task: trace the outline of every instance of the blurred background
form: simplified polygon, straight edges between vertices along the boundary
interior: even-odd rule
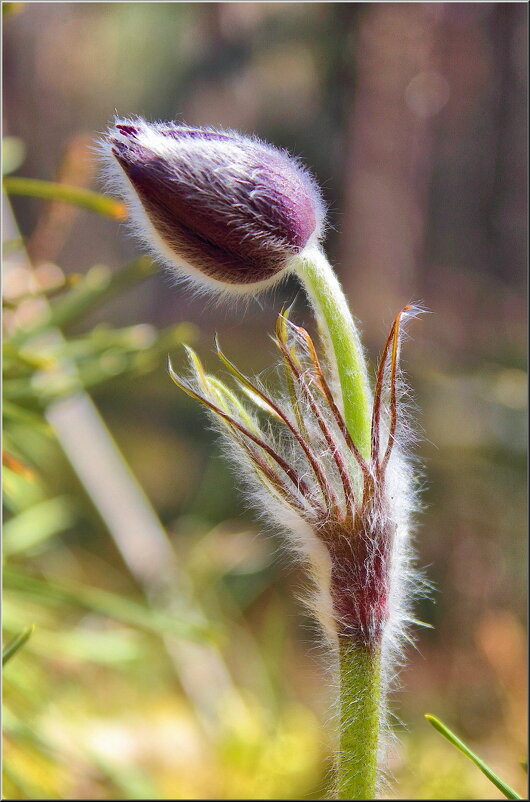
[[[5,668],[5,798],[322,798],[328,790],[332,751],[329,680],[314,626],[298,600],[305,576],[283,553],[281,535],[263,532],[226,464],[202,410],[174,387],[166,374],[167,354],[183,365],[181,342],[190,342],[212,369],[214,331],[233,361],[249,373],[267,370],[276,358],[269,337],[277,311],[296,296],[295,318],[311,328],[310,315],[297,285],[288,283],[244,309],[220,307],[191,297],[145,260],[124,227],[122,207],[70,192],[70,203],[51,185],[47,200],[19,178],[32,178],[101,192],[94,142],[115,114],[234,128],[257,135],[300,156],[318,177],[329,208],[327,247],[362,329],[373,365],[395,313],[409,301],[421,301],[432,312],[412,325],[403,360],[417,402],[425,485],[417,538],[418,561],[435,587],[431,599],[417,604],[417,617],[434,628],[418,629],[394,704],[401,740],[392,753],[390,799],[493,799],[502,795],[425,722],[423,713],[437,714],[524,796],[526,747],[526,424],[527,6],[518,3],[51,3],[4,3],[4,161],[9,199],[4,205],[5,532],[4,625],[8,642],[33,624],[36,628]]]

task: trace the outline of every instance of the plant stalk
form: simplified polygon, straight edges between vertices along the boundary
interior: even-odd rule
[[[318,246],[307,249],[294,267],[309,296],[328,358],[340,384],[344,419],[349,432],[361,455],[369,462],[371,450],[371,433],[372,399],[366,362],[359,335],[340,284],[325,255]],[[337,794],[339,799],[360,800],[375,799],[379,744],[381,687],[381,657],[379,648],[370,648],[347,637],[339,637],[339,671],[340,741],[337,771]]]
[[[371,437],[371,419],[372,401],[365,358],[359,335],[340,284],[323,251],[319,247],[315,246],[304,251],[303,255],[295,264],[294,269],[305,288],[311,302],[329,358],[333,353],[335,363],[334,367],[341,387],[343,412],[346,425],[351,436],[361,455],[366,459],[370,459]]]
[[[344,637],[339,643],[340,685],[340,742],[337,769],[337,797],[342,800],[370,800],[375,798],[377,777],[380,721],[381,668],[380,653]]]

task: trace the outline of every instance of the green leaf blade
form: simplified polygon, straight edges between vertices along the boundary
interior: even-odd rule
[[[92,212],[121,221],[125,220],[127,216],[126,207],[119,201],[88,189],[65,185],[50,181],[14,176],[4,177],[4,188],[7,193],[66,203],[80,207]]]
[[[482,772],[504,795],[507,799],[523,799],[510,786],[501,779],[465,744],[444,724],[436,717],[427,713],[424,718],[444,737],[454,746],[474,763]]]
[[[12,639],[8,643],[2,650],[2,666],[4,666],[25,644],[31,636],[34,630],[34,626],[32,625],[24,630]]]

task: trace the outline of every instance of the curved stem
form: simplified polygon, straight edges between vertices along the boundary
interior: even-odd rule
[[[360,338],[341,287],[324,253],[316,245],[306,249],[293,266],[308,293],[319,327],[328,359],[340,383],[344,421],[348,432],[362,458],[369,464],[371,453],[371,439],[372,399],[366,362]],[[368,647],[350,637],[339,637],[340,725],[340,744],[337,771],[337,795],[339,799],[358,800],[374,799],[376,791],[380,725],[381,681],[381,657],[378,645]]]
[[[294,269],[306,290],[314,310],[321,333],[328,348],[328,358],[333,354],[334,364],[341,388],[344,417],[349,433],[362,456],[369,461],[371,448],[371,421],[372,401],[365,358],[359,335],[346,301],[342,288],[325,255],[316,245],[305,250],[302,255],[294,264]]]
[[[349,800],[369,800],[375,798],[376,789],[380,722],[381,668],[379,652],[347,638],[341,638],[339,645],[340,677],[340,742],[337,771],[338,779],[337,793],[338,799]]]

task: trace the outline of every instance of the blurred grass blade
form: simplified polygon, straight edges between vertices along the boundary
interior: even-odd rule
[[[213,628],[204,622],[186,620],[177,613],[171,614],[98,588],[86,586],[78,582],[70,585],[42,579],[20,571],[10,566],[4,570],[4,588],[23,592],[27,598],[31,596],[38,599],[40,603],[53,606],[65,603],[80,607],[146,631],[158,634],[172,634],[178,637],[204,642],[209,641],[213,635]]]
[[[6,398],[3,398],[2,411],[4,418],[17,423],[25,424],[34,428],[46,435],[51,436],[52,430],[50,426],[42,415],[10,401]]]
[[[93,265],[74,287],[49,304],[49,313],[33,327],[26,327],[15,332],[11,338],[12,344],[19,346],[42,331],[54,327],[66,327],[72,323],[78,323],[82,316],[87,314],[127,288],[147,278],[156,272],[156,267],[151,259],[143,256],[124,267],[114,272],[104,265]]]
[[[11,195],[20,195],[67,203],[118,220],[125,220],[127,216],[126,207],[121,202],[87,189],[65,185],[54,182],[20,177],[11,176],[4,178],[4,190]]]
[[[126,287],[144,279],[154,272],[154,267],[152,261],[143,257],[113,273],[108,267],[101,265],[92,266],[78,284],[62,297],[51,303],[50,308],[50,317],[46,325],[62,327],[72,322],[77,322],[81,316],[86,314],[126,288]]]
[[[504,795],[507,799],[523,799],[513,789],[502,780],[444,724],[436,717],[432,715],[426,714],[425,717],[430,724],[439,732],[452,744],[475,764],[483,773]]]
[[[3,547],[5,556],[9,556],[23,552],[36,546],[73,525],[78,517],[77,506],[72,498],[67,495],[47,499],[24,510],[4,524],[4,538]]]
[[[2,174],[7,175],[20,167],[24,160],[26,155],[26,149],[23,140],[18,137],[10,136],[5,136],[2,141]],[[3,8],[8,4],[4,4]]]
[[[2,666],[4,666],[29,639],[35,629],[33,625],[24,630],[12,639],[2,650]]]

